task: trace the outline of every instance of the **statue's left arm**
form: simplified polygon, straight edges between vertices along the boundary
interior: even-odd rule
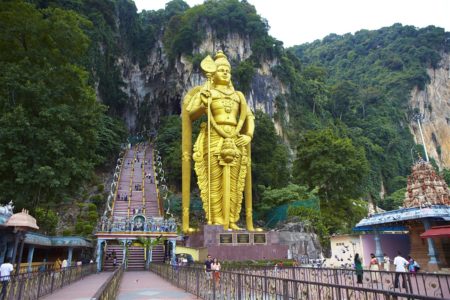
[[[240,132],[240,134],[236,143],[237,146],[244,146],[249,145],[253,137],[255,127],[254,118],[255,120],[254,115],[251,110],[249,106],[248,106],[244,96],[241,92],[237,92],[239,96],[241,103],[241,114],[245,114],[245,121],[242,128]]]

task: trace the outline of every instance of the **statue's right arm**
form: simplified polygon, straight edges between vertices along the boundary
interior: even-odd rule
[[[205,102],[205,97],[202,93],[202,90],[197,87],[195,89],[198,89],[196,90],[191,90],[193,93],[192,97],[190,98],[188,103],[186,103],[186,109],[189,114],[191,120],[195,120],[205,113],[206,109]]]

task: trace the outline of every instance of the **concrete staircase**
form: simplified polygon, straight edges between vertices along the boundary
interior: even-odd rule
[[[123,257],[123,249],[121,245],[108,245],[106,249],[106,254],[104,260],[103,267],[104,271],[110,271],[114,270],[113,261],[113,257],[114,253],[115,253],[117,260],[117,266],[118,266],[122,263]]]
[[[163,245],[154,245],[152,251],[152,262],[160,263],[164,262],[164,258],[165,254],[164,247]]]
[[[145,264],[144,247],[142,247],[132,246],[128,248],[128,253],[127,270],[135,271],[140,270],[144,270],[145,266]]]
[[[143,214],[147,218],[162,216],[158,201],[158,195],[155,182],[155,175],[153,161],[153,150],[152,145],[144,144],[134,146],[126,151],[124,156],[115,200],[113,210],[113,223],[119,224],[117,228],[121,227],[117,232],[127,232],[129,238],[133,239],[133,235],[125,225],[127,219],[131,219],[136,214]],[[145,266],[145,262],[144,247],[130,246],[128,249],[128,257],[127,262],[128,270],[144,270]],[[164,262],[164,246],[158,245],[153,247],[152,258],[153,262]],[[122,263],[122,256],[123,250],[121,245],[107,245],[107,255],[115,251],[118,263]],[[111,257],[104,261],[104,270],[113,270],[113,261]]]
[[[153,162],[153,150],[151,146],[146,148],[144,160],[148,163],[144,167],[144,173],[150,174],[149,178],[144,178],[144,194],[146,201],[145,208],[146,216],[153,217],[160,217],[160,209],[158,204],[158,200],[155,182],[155,178]]]

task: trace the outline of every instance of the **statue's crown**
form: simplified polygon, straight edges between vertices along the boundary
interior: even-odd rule
[[[224,65],[229,67],[230,69],[231,67],[231,66],[228,60],[226,55],[224,54],[222,50],[219,50],[216,54],[214,58],[215,64],[218,66],[222,66]]]

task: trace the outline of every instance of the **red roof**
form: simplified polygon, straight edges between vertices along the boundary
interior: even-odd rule
[[[447,226],[438,226],[430,228],[420,235],[421,238],[437,238],[450,237],[450,225],[445,225]]]

